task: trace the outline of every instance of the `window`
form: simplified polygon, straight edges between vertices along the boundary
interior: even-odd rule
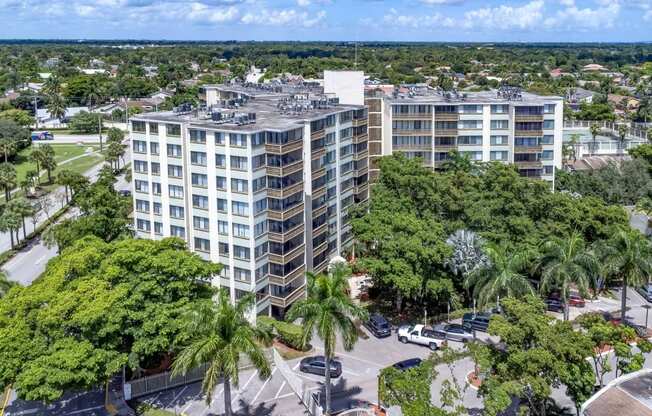
[[[159,202],[154,202],[153,205],[153,213],[156,215],[162,215],[162,204]]]
[[[254,192],[258,192],[258,191],[266,188],[266,180],[267,178],[268,177],[264,176],[259,178],[253,179],[252,184],[253,193]]]
[[[514,145],[516,146],[531,147],[535,147],[539,145],[539,141],[538,137],[515,137],[514,141]]]
[[[249,226],[247,225],[234,223],[233,226],[233,234],[235,237],[244,238],[249,238]]]
[[[269,243],[265,242],[257,246],[256,246],[254,251],[255,253],[255,257],[256,259],[259,258],[264,255],[267,254],[268,250],[268,244]]]
[[[149,183],[146,181],[138,180],[134,180],[134,186],[136,191],[145,193],[149,192]]]
[[[249,212],[248,205],[247,203],[238,201],[232,201],[232,207],[233,215],[247,216]]]
[[[192,194],[193,208],[208,209],[208,198],[205,196],[200,195],[196,195]]]
[[[508,151],[491,151],[490,154],[490,160],[495,161],[506,161],[508,158]]]
[[[229,248],[228,244],[224,243],[218,243],[218,250],[220,255],[227,256],[229,255]]]
[[[216,176],[216,188],[219,190],[226,190],[226,177],[222,176]]]
[[[543,166],[543,174],[546,175],[552,175],[554,167],[552,166]]]
[[[200,230],[208,231],[209,227],[209,222],[208,218],[203,217],[199,216],[193,216],[193,225],[195,229]]]
[[[267,199],[262,199],[254,202],[255,207],[254,210],[254,215],[257,215],[267,209]]]
[[[146,161],[134,160],[134,171],[137,173],[145,173],[145,175],[148,171],[148,166]]]
[[[191,143],[204,144],[206,143],[206,131],[200,130],[190,129],[189,132],[190,141]]]
[[[230,146],[246,147],[247,144],[246,135],[242,134],[230,133]]]
[[[541,159],[544,160],[553,160],[553,151],[551,150],[543,150],[541,154]]]
[[[241,282],[250,283],[251,281],[251,274],[249,270],[243,269],[236,267],[234,267],[234,279]]]
[[[218,212],[226,213],[227,211],[227,200],[220,198],[218,198],[217,201],[217,208]]]
[[[458,139],[458,145],[482,145],[482,136],[459,136]]]
[[[228,222],[224,221],[218,220],[218,233],[222,235],[228,235],[228,231],[229,227],[228,226]]]
[[[181,133],[180,132],[180,125],[176,124],[166,124],[166,131],[168,136],[171,136],[180,137]]]
[[[179,206],[172,205],[171,204],[169,208],[170,216],[173,218],[180,219],[184,219],[184,208]]]
[[[554,120],[544,120],[543,123],[543,129],[553,129],[555,128],[555,124]]]
[[[215,154],[215,163],[216,167],[223,168],[225,168],[226,164],[226,162],[225,155],[221,154]]]
[[[169,185],[169,196],[172,198],[184,199],[184,191],[183,186],[175,185]]]
[[[240,179],[232,178],[231,183],[231,191],[233,192],[237,192],[244,193],[248,192],[248,181],[243,179]]]
[[[206,239],[195,237],[194,240],[194,246],[195,250],[205,252],[210,252],[210,241]]]
[[[252,147],[262,146],[265,142],[265,138],[264,133],[256,133],[251,135],[251,141]]]
[[[491,129],[497,130],[508,129],[508,120],[491,120],[491,126],[490,124]]]
[[[230,160],[232,169],[245,170],[247,169],[247,159],[246,157],[236,156],[231,156]]]
[[[161,184],[157,182],[152,182],[152,186],[153,190],[152,191],[154,195],[158,195],[160,196],[162,192],[161,189]]]
[[[142,121],[132,121],[132,131],[134,132],[145,133],[146,129],[146,123]]]
[[[178,158],[182,157],[182,149],[180,145],[172,144],[167,144],[167,153],[168,157],[173,157]]]
[[[195,186],[204,188],[208,186],[207,179],[207,175],[203,174],[196,173],[192,173],[191,176],[192,185]]]
[[[155,234],[159,235],[163,234],[162,233],[163,224],[159,222],[154,222],[154,230]]]
[[[491,145],[508,145],[508,136],[500,135],[502,136],[492,135],[490,141],[491,139]]]
[[[152,175],[160,175],[160,163],[156,162],[151,162],[151,171]]]
[[[150,142],[150,153],[153,155],[159,155],[159,144],[155,142]]]
[[[168,164],[168,176],[171,177],[178,178],[182,178],[183,175],[182,166]]]
[[[465,155],[466,155],[472,160],[477,161],[481,161],[482,159],[482,152],[480,151],[472,151],[470,152],[460,152],[460,154]]]
[[[482,113],[482,106],[480,105],[461,105],[459,111],[461,113],[475,113],[477,114]]]
[[[255,225],[254,237],[258,237],[262,235],[267,232],[267,222],[266,220],[260,222],[256,224]]]
[[[185,228],[180,226],[171,225],[170,228],[170,235],[173,236],[181,238],[185,238]]]
[[[458,123],[458,128],[461,129],[481,129],[482,127],[482,120],[459,120]]]
[[[217,145],[224,145],[225,143],[224,133],[220,132],[216,132],[214,133],[215,143]]]
[[[158,133],[158,123],[154,123],[150,122],[149,124],[149,128],[150,134],[155,135],[159,134]]]
[[[137,140],[133,140],[133,149],[134,153],[146,153],[147,151],[147,143],[144,141]]]
[[[554,144],[554,136],[552,135],[544,135],[541,139],[541,144],[544,145],[550,145]]]
[[[208,165],[207,164],[207,157],[205,152],[201,152],[191,151],[191,163],[195,165],[204,166]]]
[[[498,104],[494,105],[491,105],[491,113],[494,114],[505,114],[508,112],[509,106],[505,104]]]
[[[150,206],[149,201],[147,201],[136,199],[136,211],[147,213],[149,213],[150,209]]]
[[[254,156],[252,159],[252,168],[255,170],[266,166],[266,157],[265,153],[260,155]]]
[[[353,129],[350,127],[339,130],[341,131],[340,132],[340,139],[343,140],[352,136],[353,134]]]
[[[148,232],[151,230],[151,226],[150,221],[142,219],[137,219],[137,229],[140,231],[144,231]]]
[[[353,153],[353,145],[349,144],[349,145],[342,146],[340,149],[340,157],[344,157],[352,153]]]
[[[551,114],[555,112],[555,104],[544,104],[544,113],[549,114]]]
[[[235,258],[243,260],[249,260],[250,258],[250,249],[247,247],[240,246],[236,245],[233,245],[233,254],[234,258]]]

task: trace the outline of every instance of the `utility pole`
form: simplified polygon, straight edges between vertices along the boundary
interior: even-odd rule
[[[102,132],[102,117],[101,113],[98,113],[98,129],[100,145],[100,150],[102,153],[103,149]]]
[[[38,105],[38,98],[35,94],[34,99],[34,105],[35,123],[35,128],[37,129],[39,128],[38,113],[37,115]]]

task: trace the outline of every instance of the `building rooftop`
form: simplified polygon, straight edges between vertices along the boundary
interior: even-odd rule
[[[271,84],[234,84],[232,85],[206,85],[202,87],[206,90],[215,89],[222,93],[230,93],[238,97],[227,101],[222,99],[219,104],[196,109],[185,108],[168,111],[144,113],[131,118],[134,120],[172,122],[184,122],[199,128],[207,128],[238,132],[251,133],[268,130],[281,131],[299,127],[305,123],[344,111],[364,108],[363,106],[345,105],[339,104],[334,96],[325,95],[320,87],[309,85]]]
[[[598,392],[583,405],[581,413],[584,416],[602,416],[625,415],[652,416],[652,369],[643,369],[643,370],[622,376],[614,380]]]
[[[520,89],[508,87],[496,90],[482,91],[444,91],[438,88],[433,88],[423,84],[397,86],[392,93],[386,95],[390,103],[439,104],[462,104],[466,103],[471,104],[501,104],[524,102],[531,104],[541,104],[553,101],[562,100],[562,97],[556,96],[543,96],[522,91]],[[375,89],[371,88],[367,90],[369,94],[373,94]]]

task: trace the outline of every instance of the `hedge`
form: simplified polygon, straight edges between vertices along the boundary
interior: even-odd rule
[[[298,325],[277,320],[271,317],[263,316],[257,318],[258,323],[273,330],[273,332],[278,340],[289,347],[301,351],[306,351],[311,348],[309,345],[303,346],[301,345],[302,337],[302,327]],[[310,339],[308,339],[308,345],[309,343]]]

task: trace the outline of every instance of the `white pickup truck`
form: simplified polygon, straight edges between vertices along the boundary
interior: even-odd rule
[[[432,350],[437,350],[444,344],[445,340],[439,337],[437,337],[435,331],[429,329],[423,325],[418,324],[411,326],[403,326],[398,329],[398,340],[403,343],[407,343],[409,342],[427,346]]]

